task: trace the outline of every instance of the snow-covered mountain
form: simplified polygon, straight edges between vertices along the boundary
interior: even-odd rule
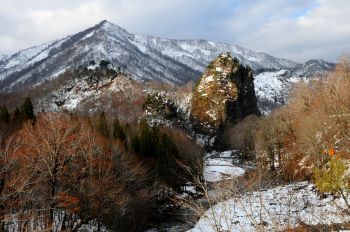
[[[301,81],[307,82],[310,80],[319,78],[322,75],[334,69],[335,64],[321,60],[310,60],[303,64],[298,65],[291,69],[283,69],[276,71],[268,71],[262,72],[256,75],[254,80],[255,90],[258,100],[258,106],[261,112],[265,114],[270,112],[274,108],[284,104],[288,101],[288,96],[291,89],[297,83]]]
[[[265,70],[295,69],[301,65],[289,60],[276,58],[267,54],[257,52],[237,46],[203,40],[175,40],[143,35],[135,35],[107,21],[103,21],[95,26],[73,35],[20,51],[12,55],[0,59],[0,90],[7,91],[29,87],[53,78],[70,68],[76,68],[82,65],[86,66],[91,60],[99,61],[103,59],[108,60],[116,67],[124,69],[130,73],[134,79],[163,81],[177,84],[181,84],[198,79],[201,73],[218,54],[229,51],[235,56],[239,58],[242,63],[251,66],[256,73]]]
[[[302,64],[301,64],[292,69],[292,75],[294,76],[303,77],[307,79],[311,78],[315,76],[324,74],[324,73],[332,70],[333,68],[334,70],[335,64],[333,63],[327,62],[323,60],[310,60]]]
[[[204,40],[182,40],[166,39],[144,35],[135,35],[107,21],[102,22],[77,34],[26,49],[9,56],[0,55],[0,91],[10,92],[16,90],[27,90],[48,80],[52,80],[69,69],[75,69],[82,66],[87,67],[92,60],[96,61],[107,60],[111,62],[115,68],[119,67],[122,72],[130,74],[134,80],[151,80],[171,83],[180,85],[192,80],[197,81],[210,62],[220,54],[226,52],[230,52],[239,59],[242,64],[251,66],[255,74],[255,90],[258,98],[259,108],[266,113],[271,109],[271,105],[282,104],[286,99],[288,91],[295,82],[308,79],[316,75],[325,73],[334,68],[334,64],[320,60],[311,60],[301,64],[289,60],[277,58],[267,54],[253,51],[236,45],[232,45]]]
[[[234,46],[227,44],[203,40],[172,40],[149,36],[139,35],[135,35],[135,42],[149,48],[158,50],[164,55],[168,56],[183,64],[185,64],[201,72],[202,72],[207,65],[220,54],[229,51],[243,63],[243,64],[248,65],[255,70],[291,68],[298,66],[295,62],[288,60],[276,58],[264,53],[257,52],[235,45]]]

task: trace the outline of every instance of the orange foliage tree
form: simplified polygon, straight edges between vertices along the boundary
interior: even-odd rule
[[[6,221],[17,220],[20,216],[24,222],[19,228],[26,228],[33,221],[40,221],[39,225],[44,229],[77,231],[82,225],[94,220],[100,228],[103,219],[119,212],[125,211],[133,197],[130,197],[130,183],[141,183],[146,176],[144,168],[140,165],[136,165],[124,158],[122,153],[113,152],[108,141],[97,132],[93,130],[85,120],[63,114],[44,113],[38,116],[36,124],[26,123],[20,131],[9,139],[1,153],[1,162],[2,166],[0,172],[3,183],[0,193],[1,201],[2,219],[4,226]],[[138,185],[138,189],[134,189],[134,196],[141,195],[146,203],[152,196],[146,193],[151,186],[147,187]],[[15,213],[15,218],[5,218]]]
[[[348,129],[350,125],[350,64],[348,58],[343,58],[337,66],[335,70],[317,80],[306,83],[301,83],[295,88],[287,105],[276,111],[263,120],[260,130],[260,134],[265,135],[266,140],[270,143],[271,159],[275,159],[275,154],[278,154],[280,163],[279,171],[288,179],[311,179],[313,168],[322,166],[329,161],[329,157],[321,154],[326,153],[331,156],[336,153],[344,159],[349,159],[348,151],[350,147],[350,134]],[[260,157],[269,152],[264,148],[257,152]],[[272,133],[264,133],[267,131]]]

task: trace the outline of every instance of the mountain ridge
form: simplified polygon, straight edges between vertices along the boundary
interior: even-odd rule
[[[279,70],[283,68],[291,69],[301,65],[291,60],[276,58],[265,53],[257,52],[238,46],[204,40],[185,40],[167,39],[146,35],[139,35],[130,33],[126,30],[105,20],[94,26],[75,34],[37,46],[19,51],[12,55],[4,57],[0,62],[0,91],[11,91],[31,87],[56,77],[59,74],[70,68],[76,68],[81,65],[85,66],[89,61],[105,59],[109,60],[117,67],[122,67],[130,73],[134,79],[143,80],[153,80],[180,85],[192,80],[197,80],[210,61],[220,53],[228,51],[232,52],[243,64],[251,66],[255,72],[266,69]]]
[[[284,104],[288,99],[289,90],[297,81],[307,81],[311,78],[319,76],[333,69],[335,64],[321,60],[314,59],[301,64],[290,60],[277,58],[265,53],[255,51],[236,45],[232,45],[200,39],[196,40],[188,40],[168,39],[147,35],[139,35],[130,33],[124,29],[105,20],[94,26],[72,35],[19,51],[12,55],[0,58],[0,93],[20,92],[22,94],[46,82],[52,81],[62,74],[69,70],[76,70],[80,67],[87,67],[92,60],[98,62],[102,60],[108,60],[116,70],[120,70],[124,73],[130,75],[132,79],[140,81],[152,81],[182,85],[199,79],[209,63],[220,54],[229,52],[239,60],[241,64],[250,66],[254,74],[255,91],[258,99],[259,109],[264,113],[270,112],[272,108]]]

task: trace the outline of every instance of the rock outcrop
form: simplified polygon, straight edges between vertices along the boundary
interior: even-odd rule
[[[230,53],[220,54],[218,58],[211,62],[199,81],[193,92],[191,111],[191,118],[195,124],[195,129],[203,133],[213,133],[222,126],[228,123],[233,123],[251,114],[259,114],[256,97],[254,89],[253,74],[250,67],[241,65],[237,58],[233,58]]]

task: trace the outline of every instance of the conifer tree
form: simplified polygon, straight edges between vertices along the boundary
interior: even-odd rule
[[[134,151],[139,154],[141,153],[140,137],[139,135],[136,135],[132,137],[131,146]]]
[[[154,163],[154,167],[153,172],[156,178],[172,187],[176,188],[179,186],[180,180],[174,180],[173,176],[176,176],[183,171],[176,160],[181,158],[179,158],[179,151],[172,137],[168,134],[164,132],[161,132],[159,128],[155,126],[149,127],[146,120],[142,119],[139,125],[139,131],[137,135],[133,137],[132,142],[132,147],[135,152],[146,157],[150,158]]]
[[[110,62],[106,60],[101,60],[99,64],[100,68],[103,69],[107,69],[109,64],[110,64]]]
[[[30,119],[35,119],[33,106],[30,98],[28,96],[24,101],[21,106],[21,111],[22,115],[25,120]]]
[[[174,176],[178,175],[178,173],[182,171],[179,167],[176,161],[178,157],[178,153],[179,153],[176,145],[172,139],[169,135],[165,133],[161,133],[159,136],[159,140],[157,146],[157,150],[156,148],[157,153],[156,166],[157,174],[158,178],[164,182],[165,183],[173,187],[176,187],[178,180],[174,180]]]
[[[155,138],[155,132],[150,128],[149,127],[147,122],[146,119],[142,119],[140,123],[140,145],[141,153],[146,156],[152,156],[153,153],[156,152],[155,149],[155,142],[154,144]]]
[[[126,135],[124,130],[122,126],[121,126],[119,121],[118,118],[115,118],[113,124],[113,137],[119,139],[124,140],[126,139]]]
[[[133,137],[132,143],[132,147],[135,151],[136,152],[140,154],[148,157],[153,156],[156,152],[156,145],[155,141],[156,139],[156,135],[155,128],[151,128],[149,127],[146,119],[141,119],[139,126],[139,133]]]
[[[98,129],[101,134],[102,135],[106,137],[110,136],[109,135],[108,125],[107,120],[105,114],[105,113],[103,110],[100,114],[98,125]]]
[[[21,111],[19,107],[16,107],[16,108],[13,114],[13,123],[19,123],[23,121],[23,116]]]
[[[2,106],[0,106],[0,121],[3,122],[8,123],[10,119],[10,116],[8,111],[6,105]]]

